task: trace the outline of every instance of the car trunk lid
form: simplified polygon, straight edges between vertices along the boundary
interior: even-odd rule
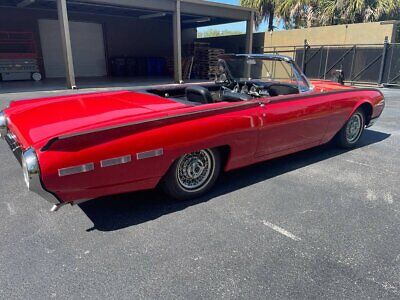
[[[8,127],[15,135],[24,148],[31,146],[59,135],[76,132],[75,131],[96,129],[105,125],[133,120],[139,120],[169,111],[187,107],[187,105],[168,99],[153,95],[128,91],[116,91],[118,92],[95,93],[67,96],[63,96],[13,102],[5,112],[8,117]]]

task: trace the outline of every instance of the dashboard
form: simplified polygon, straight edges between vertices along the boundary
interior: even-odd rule
[[[222,101],[242,101],[249,100],[254,98],[267,97],[272,97],[281,95],[298,94],[299,90],[296,85],[291,84],[287,83],[276,82],[250,81],[243,81],[239,82],[229,84],[222,85],[220,93],[220,97]]]

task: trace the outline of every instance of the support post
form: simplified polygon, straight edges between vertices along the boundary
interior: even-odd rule
[[[247,20],[246,27],[246,43],[245,50],[246,54],[251,54],[253,51],[253,41],[254,23],[254,19],[255,17],[254,12],[251,12],[251,16],[249,20]]]
[[[61,32],[61,37],[62,47],[65,65],[66,74],[66,78],[67,88],[76,89],[75,76],[73,62],[72,50],[71,43],[69,27],[68,14],[67,9],[66,0],[57,0],[57,6],[58,16]]]
[[[175,9],[173,13],[173,41],[174,63],[174,81],[178,83],[182,82],[182,69],[181,36],[181,2],[180,0],[176,0],[175,7]]]
[[[305,75],[306,70],[307,60],[307,53],[310,47],[306,38],[304,41],[304,44],[303,54],[302,63],[302,71]]]
[[[350,80],[351,81],[353,77],[354,68],[356,60],[357,49],[357,45],[354,45],[353,48],[353,54],[351,63],[350,72],[349,78]],[[352,81],[351,83],[350,81],[351,85],[353,85]]]
[[[378,85],[382,85],[383,81],[384,74],[386,62],[387,52],[389,44],[388,39],[388,37],[386,36],[384,41],[384,45],[383,48],[381,64],[379,74]]]
[[[327,52],[325,61],[325,65],[323,78],[325,81],[326,77],[327,70],[328,64],[330,50],[330,47],[328,45],[327,50]]]
[[[254,12],[251,12],[251,15],[249,20],[247,20],[246,27],[246,38],[245,53],[248,54],[252,54],[253,50],[253,41],[254,21],[254,16],[255,18]],[[250,79],[251,71],[251,67],[250,63],[245,65],[244,73],[244,77]]]

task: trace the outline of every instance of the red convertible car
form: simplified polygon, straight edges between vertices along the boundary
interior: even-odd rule
[[[0,113],[0,134],[8,143],[21,165],[26,184],[30,190],[37,193],[54,204],[54,210],[67,203],[72,204],[102,196],[154,188],[159,185],[172,197],[183,200],[203,194],[213,186],[221,171],[227,171],[323,144],[334,138],[341,147],[354,148],[365,128],[372,125],[382,112],[385,103],[382,93],[375,89],[350,87],[327,81],[309,81],[290,58],[278,55],[225,55],[220,59],[215,82],[156,86],[145,90],[128,90],[64,96],[12,102],[9,107]]]

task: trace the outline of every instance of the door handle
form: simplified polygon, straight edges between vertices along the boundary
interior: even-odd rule
[[[265,103],[263,102],[261,102],[259,103],[261,108],[263,109],[262,116],[264,119],[266,117],[266,113],[264,107],[265,109]]]

